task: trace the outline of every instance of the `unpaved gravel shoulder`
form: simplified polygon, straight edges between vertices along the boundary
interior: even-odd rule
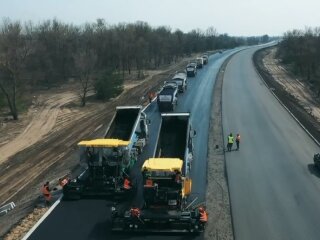
[[[234,239],[233,232],[231,211],[227,178],[225,157],[223,147],[224,145],[223,140],[222,117],[222,93],[223,77],[225,69],[231,57],[229,57],[222,66],[217,76],[214,88],[211,111],[209,132],[211,133],[208,140],[207,176],[207,182],[206,205],[209,215],[208,223],[204,235],[205,239],[215,239],[220,240],[225,239],[227,240]]]

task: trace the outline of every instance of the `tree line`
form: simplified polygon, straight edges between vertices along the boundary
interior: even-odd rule
[[[277,56],[282,60],[282,62],[290,66],[290,70],[295,74],[312,83],[314,83],[317,88],[318,95],[320,95],[320,83],[319,79],[320,75],[320,28],[307,28],[304,30],[295,30],[289,31],[285,33],[282,40],[279,44],[277,52]]]
[[[177,61],[182,57],[197,53],[218,49],[233,48],[242,45],[255,44],[269,40],[268,36],[247,38],[241,37],[232,37],[225,34],[218,34],[212,26],[205,31],[198,29],[185,33],[180,30],[172,30],[167,26],[153,27],[144,22],[124,23],[109,26],[102,18],[93,23],[87,23],[79,26],[64,23],[55,19],[47,20],[37,24],[30,22],[13,21],[9,19],[3,19],[0,29],[0,104],[6,103],[13,118],[18,120],[19,105],[25,93],[40,86],[48,88],[66,83],[70,78],[76,79],[81,87],[79,94],[82,106],[86,104],[87,93],[94,87],[97,98],[107,99],[121,92],[122,83],[125,73],[132,74],[134,72],[139,79],[144,69],[156,69],[163,65]]]

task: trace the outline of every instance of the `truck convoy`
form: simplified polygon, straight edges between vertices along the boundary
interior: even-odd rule
[[[78,199],[84,196],[107,196],[111,195],[116,196],[120,196],[131,190],[128,176],[131,168],[137,160],[139,153],[141,153],[148,140],[148,124],[146,114],[142,112],[142,106],[124,106],[115,108],[117,109],[108,127],[104,139],[97,139],[86,141],[81,141],[78,145],[81,147],[80,160],[86,164],[87,168],[83,173],[74,179],[70,180],[63,188],[64,199]]]
[[[181,92],[185,92],[187,89],[187,75],[186,71],[179,71],[181,72],[176,72],[174,76],[173,76],[171,80],[167,81],[165,81],[165,84],[172,83],[176,83],[178,87],[178,91]]]
[[[176,105],[177,105],[178,97],[178,86],[176,82],[171,82],[165,84],[160,92],[159,92],[157,100],[158,107],[160,112],[169,111],[173,111]]]
[[[195,131],[191,129],[190,118],[190,113],[167,113],[161,115],[161,123],[159,132],[153,157],[145,161],[142,167],[143,191],[145,206],[141,209],[131,206],[123,212],[113,206],[112,211],[112,230],[117,231],[135,231],[158,232],[194,232],[198,233],[203,231],[208,217],[203,207],[193,205],[194,201],[188,204],[188,198],[191,192],[192,182],[190,175],[190,170],[193,157],[193,138],[195,135]]]

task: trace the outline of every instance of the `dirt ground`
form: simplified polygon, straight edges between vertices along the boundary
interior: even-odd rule
[[[17,207],[5,216],[1,217],[0,226],[0,236],[4,236],[11,229],[10,233],[6,235],[4,239],[20,239],[44,213],[48,209],[34,207],[39,205],[39,188],[42,182],[49,180],[56,183],[58,178],[73,171],[79,163],[77,159],[66,161],[76,150],[76,144],[80,139],[92,137],[98,129],[106,125],[110,120],[116,106],[126,104],[129,98],[132,104],[146,104],[146,96],[149,91],[156,91],[166,78],[175,71],[185,66],[187,59],[160,71],[145,72],[146,79],[137,81],[127,81],[124,87],[124,92],[118,97],[106,103],[89,102],[84,109],[77,106],[77,94],[69,89],[58,89],[54,92],[44,92],[34,97],[32,105],[28,112],[21,116],[21,121],[13,123],[9,121],[1,122],[0,131],[0,151],[6,153],[0,156],[0,203],[14,201]],[[222,70],[216,81],[210,125],[209,147],[207,177],[208,177],[207,208],[209,212],[209,223],[205,233],[205,239],[234,239],[232,228],[232,221],[223,149],[223,139],[221,113]],[[257,52],[254,56],[254,62],[259,72],[268,86],[319,142],[320,139],[320,105],[309,85],[302,81],[293,77],[275,57],[275,47]],[[8,181],[14,183],[9,185]]]
[[[286,70],[285,66],[282,65],[279,59],[276,59],[276,48],[272,48],[263,59],[263,64],[266,69],[281,86],[287,92],[294,97],[301,106],[311,115],[318,121],[320,121],[320,117],[319,98],[317,98],[315,93],[310,89],[311,86],[299,79],[294,77],[291,73]]]
[[[11,232],[5,238],[10,240],[11,234],[18,236],[12,227],[17,225],[20,230],[20,224],[27,215],[33,212],[39,201],[39,190],[42,183],[48,180],[52,182],[78,168],[78,159],[70,158],[77,150],[76,143],[83,139],[93,137],[98,129],[108,124],[114,112],[116,106],[130,104],[135,105],[147,103],[147,94],[151,91],[156,92],[166,79],[176,71],[184,68],[191,57],[157,71],[146,71],[144,80],[126,82],[123,93],[115,99],[105,103],[89,102],[85,108],[78,107],[78,97],[74,91],[60,89],[55,92],[42,93],[34,97],[34,102],[28,112],[23,116],[19,122],[2,122],[0,133],[0,147],[6,154],[1,156],[0,165],[0,206],[13,200],[17,207],[6,215],[1,217],[0,226],[0,236],[4,236],[12,228]]]

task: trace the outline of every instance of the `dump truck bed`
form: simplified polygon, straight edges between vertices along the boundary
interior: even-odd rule
[[[140,113],[141,109],[140,107],[120,107],[122,108],[117,108],[115,115],[105,135],[105,138],[119,139],[126,140],[130,140],[134,126]]]
[[[154,157],[159,158],[178,158],[185,161],[186,155],[187,142],[189,119],[189,114],[178,114],[180,115],[174,114],[162,114],[162,120],[155,151]]]

